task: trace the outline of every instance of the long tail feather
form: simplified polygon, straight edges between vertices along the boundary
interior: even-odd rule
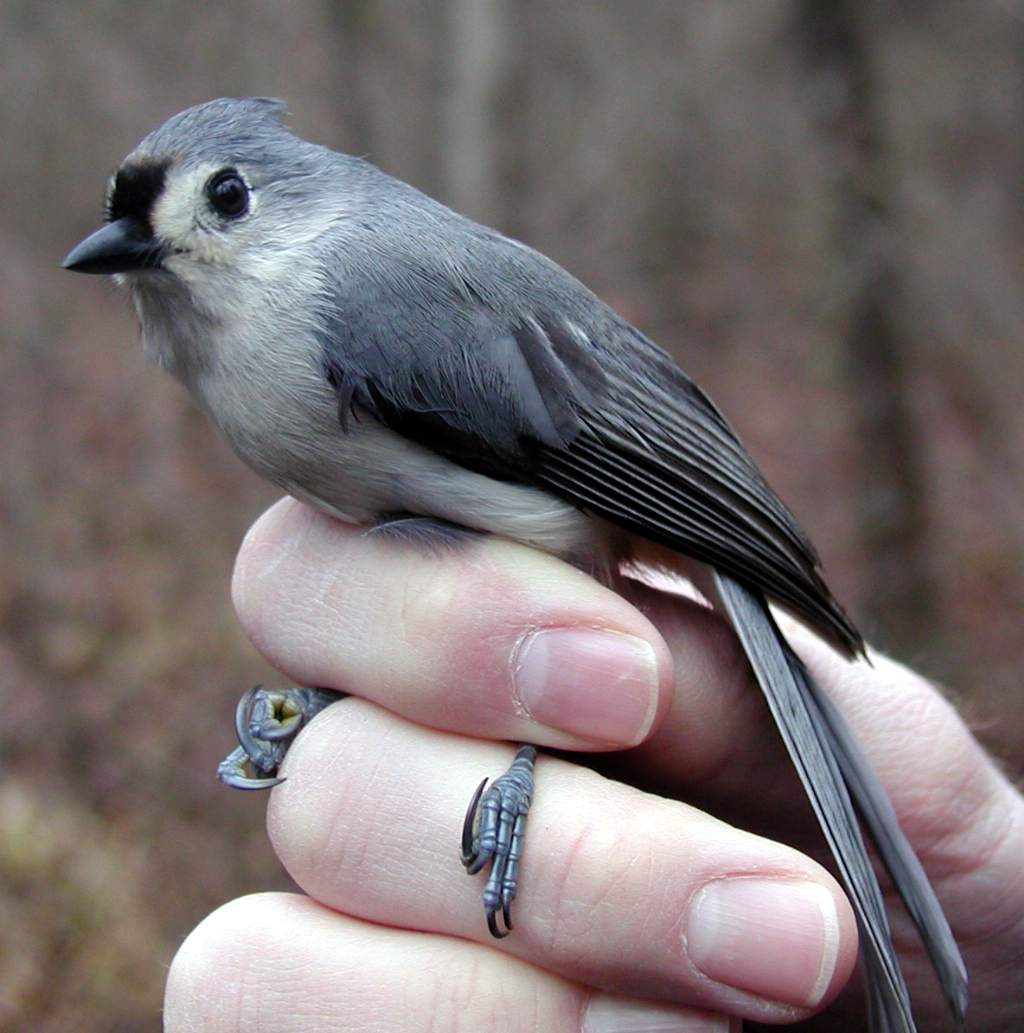
[[[872,1030],[878,1033],[916,1033],[908,994],[891,939],[884,902],[860,830],[856,810],[845,785],[843,773],[819,706],[807,688],[808,679],[794,674],[793,660],[761,594],[729,576],[715,571],[715,583],[724,610],[739,637],[822,828],[857,916]]]
[[[802,682],[821,715],[823,731],[838,761],[864,827],[919,933],[959,1029],[964,1026],[967,998],[967,976],[964,964],[945,916],[918,858],[902,832],[889,798],[839,710],[815,681],[787,644],[785,648],[794,674]]]

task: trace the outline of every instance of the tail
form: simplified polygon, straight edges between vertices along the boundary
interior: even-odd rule
[[[803,664],[786,643],[785,648],[795,676],[802,680],[809,698],[813,700],[822,718],[825,741],[837,757],[846,783],[867,833],[916,927],[934,968],[958,1029],[963,1028],[967,1002],[967,976],[965,967],[945,916],[916,855],[903,834],[889,798],[839,710],[809,674]]]
[[[783,638],[761,593],[716,570],[715,583],[725,613],[735,629],[822,828],[857,916],[871,1030],[877,1033],[915,1033],[908,992],[893,947],[884,902],[857,823],[859,816],[916,926],[935,969],[958,1026],[962,1029],[966,1004],[966,972],[946,919],[918,860],[899,827],[892,805],[840,713],[814,681]]]

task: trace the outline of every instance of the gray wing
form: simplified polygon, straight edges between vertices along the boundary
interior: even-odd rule
[[[800,526],[765,481],[726,422],[701,391],[646,339],[630,342],[637,362],[605,362],[609,386],[601,405],[586,415],[582,430],[564,450],[547,450],[537,480],[549,490],[650,540],[706,562],[763,591],[804,618],[849,655],[862,649],[862,638],[821,580],[816,553]]]
[[[558,267],[537,253],[471,223],[461,222],[459,251],[445,250],[444,237],[415,248],[408,238],[377,262],[343,265],[322,310],[324,371],[338,392],[342,425],[357,404],[395,431],[470,469],[495,477],[540,486],[567,501],[661,545],[709,563],[762,590],[804,618],[849,654],[862,648],[862,639],[820,578],[815,551],[791,514],[767,485],[727,423],[698,387],[657,347]],[[376,235],[365,242],[363,252],[385,248]]]

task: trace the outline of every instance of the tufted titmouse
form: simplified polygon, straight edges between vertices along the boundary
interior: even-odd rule
[[[858,828],[860,818],[918,928],[959,1023],[966,1004],[966,974],[945,918],[876,778],[842,718],[786,643],[768,610],[766,596],[801,617],[849,658],[863,651],[862,638],[821,579],[814,549],[711,402],[657,347],[557,265],[524,245],[463,218],[363,161],[302,141],[281,126],[282,104],[264,99],[211,101],[175,116],[145,139],[110,180],[105,225],[72,250],[63,265],[75,271],[116,274],[135,300],[146,352],[183,382],[226,440],[251,467],[297,497],[347,521],[379,524],[399,534],[457,537],[461,528],[504,535],[558,555],[606,582],[624,561],[652,564],[688,574],[734,627],[824,830],[858,918],[872,1030],[912,1031],[914,1027],[879,888]],[[509,773],[475,795],[464,832],[463,859],[472,872],[492,862],[484,901],[492,933],[506,933],[536,750],[525,745]],[[272,773],[294,724],[332,698],[313,689],[302,695],[250,694],[241,707],[242,749],[260,773]],[[246,783],[239,767],[228,780]]]

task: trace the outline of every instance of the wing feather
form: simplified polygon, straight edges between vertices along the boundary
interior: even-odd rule
[[[850,655],[862,649],[862,639],[821,579],[814,549],[788,509],[767,484],[729,425],[708,398],[660,349],[556,265],[530,249],[464,220],[452,234],[452,213],[441,211],[431,233],[406,234],[382,264],[342,266],[324,307],[323,366],[344,407],[357,403],[393,430],[476,472],[541,487],[573,504],[660,545],[704,561],[759,589],[800,615]],[[386,243],[374,237],[372,248],[380,251]],[[409,218],[423,218],[421,206]],[[410,238],[424,242],[417,251]]]

